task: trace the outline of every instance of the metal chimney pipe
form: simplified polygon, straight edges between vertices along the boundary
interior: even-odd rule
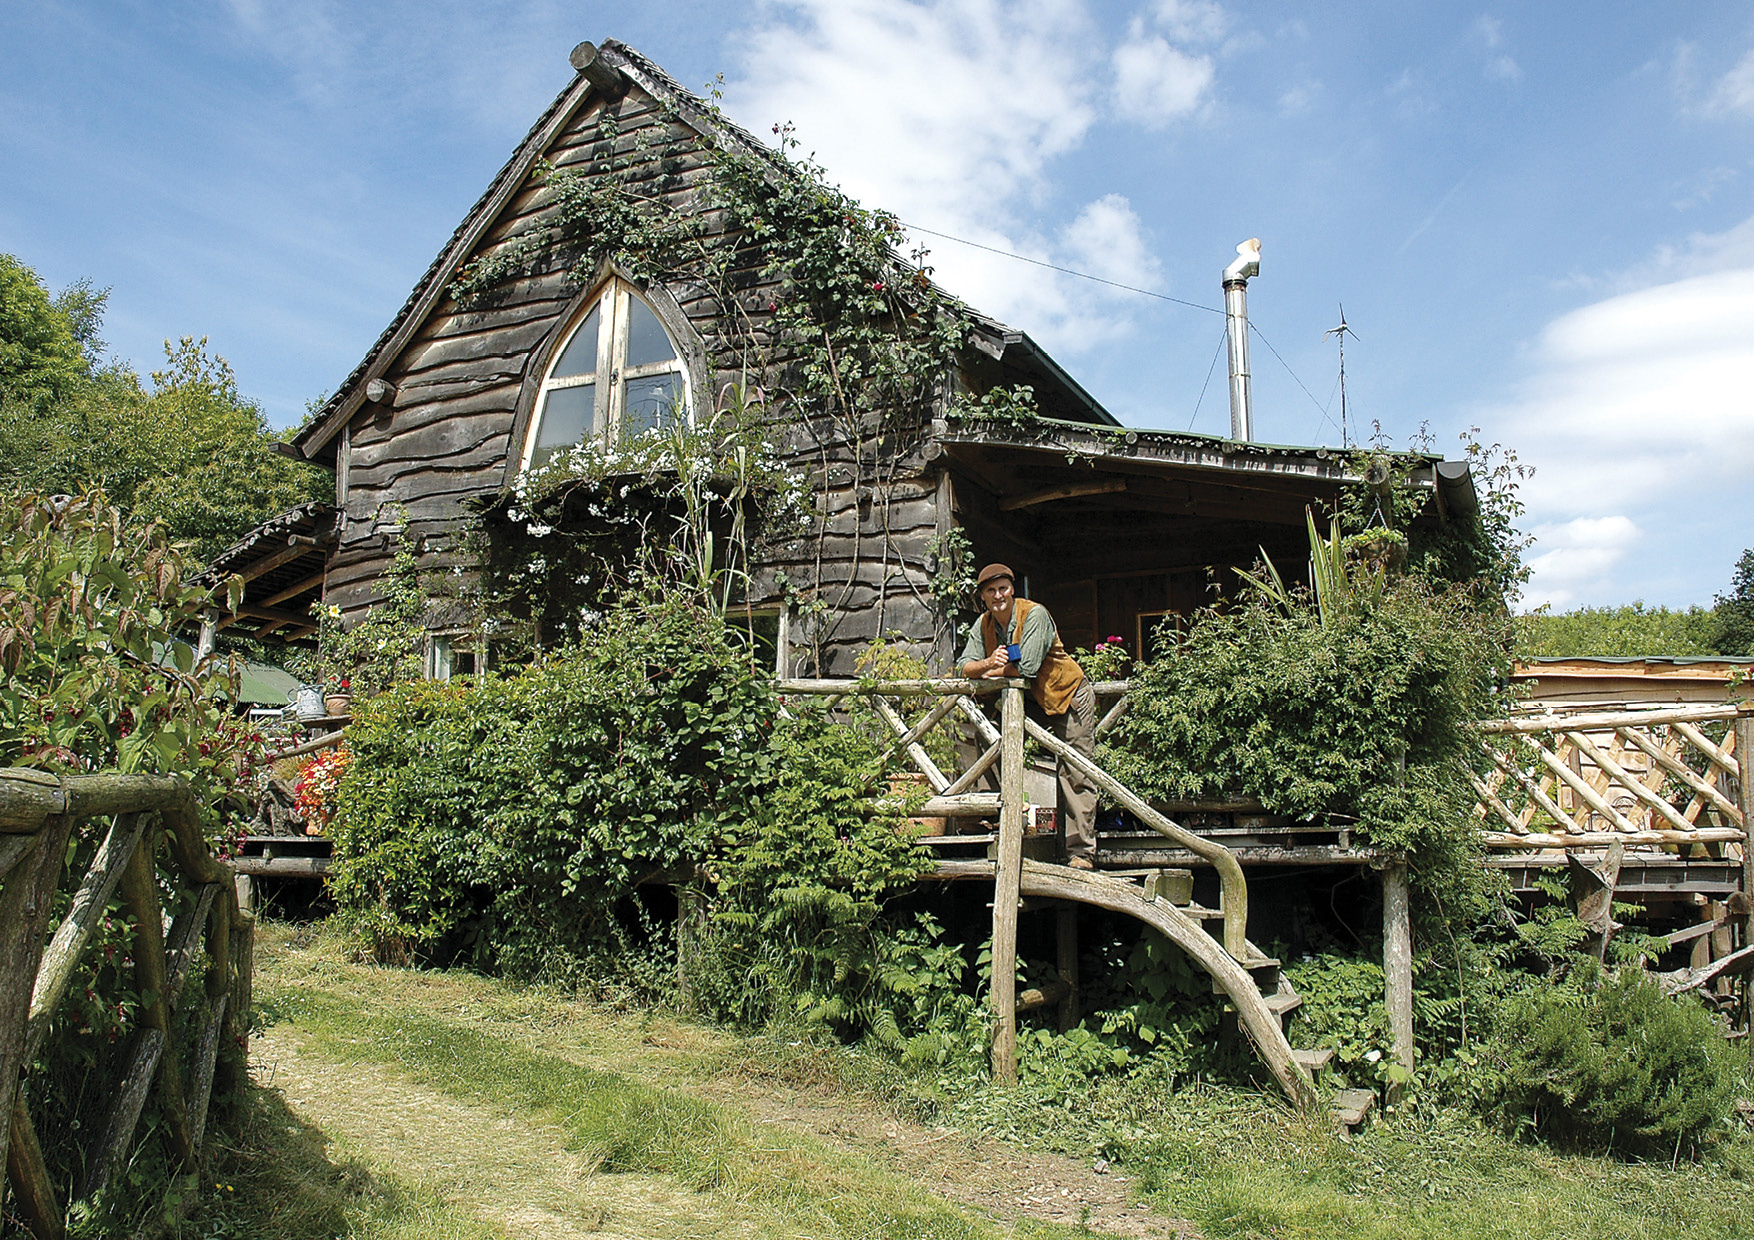
[[[1252,441],[1252,390],[1250,374],[1247,306],[1247,280],[1259,274],[1260,240],[1252,238],[1236,246],[1238,258],[1224,269],[1222,286],[1224,294],[1228,348],[1231,424],[1231,439],[1243,442]]]

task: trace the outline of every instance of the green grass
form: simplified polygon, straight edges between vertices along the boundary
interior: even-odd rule
[[[1107,1157],[1137,1178],[1145,1198],[1164,1214],[1192,1220],[1209,1239],[1271,1237],[1281,1240],[1403,1240],[1408,1237],[1607,1240],[1753,1236],[1754,1140],[1745,1132],[1720,1142],[1711,1158],[1697,1164],[1631,1161],[1561,1153],[1541,1145],[1513,1141],[1462,1111],[1430,1108],[1372,1124],[1350,1138],[1337,1135],[1320,1119],[1306,1120],[1289,1111],[1276,1095],[1152,1077],[1149,1072],[1084,1085],[1038,1082],[1006,1088],[961,1076],[905,1076],[885,1060],[856,1051],[770,1039],[743,1040],[720,1055],[718,1066],[784,1085],[832,1084],[887,1101],[919,1118],[1063,1152]]]
[[[1050,1238],[1078,1234],[1069,1228],[1027,1223],[1011,1229],[955,1206],[856,1154],[849,1154],[816,1139],[750,1122],[734,1109],[534,1049],[496,1011],[491,984],[469,979],[490,994],[469,1019],[437,1014],[418,1005],[420,996],[394,984],[364,995],[353,985],[326,990],[321,967],[258,988],[267,1018],[295,1027],[312,1057],[339,1064],[362,1063],[390,1068],[409,1082],[465,1101],[518,1111],[560,1128],[591,1170],[603,1174],[632,1173],[668,1177],[688,1188],[748,1207],[761,1234],[908,1240],[975,1240],[1006,1235]],[[540,1027],[544,1017],[525,1003],[526,1019]]]
[[[356,1158],[332,1154],[327,1136],[292,1113],[275,1090],[250,1088],[229,1124],[215,1133],[210,1148],[213,1188],[190,1217],[167,1233],[178,1240],[318,1240],[344,1236],[366,1240],[489,1240],[504,1234],[449,1204],[437,1190],[368,1167]]]
[[[1013,1229],[944,1201],[861,1154],[751,1120],[734,1103],[741,1096],[837,1098],[1022,1146],[1114,1160],[1162,1215],[1189,1219],[1211,1240],[1226,1238],[1639,1238],[1754,1236],[1747,1203],[1754,1144],[1746,1134],[1727,1139],[1701,1164],[1640,1163],[1568,1154],[1510,1140],[1461,1112],[1427,1108],[1397,1115],[1347,1139],[1290,1112],[1271,1094],[1142,1074],[1093,1082],[1041,1078],[1008,1088],[962,1073],[910,1074],[881,1056],[796,1037],[737,1038],[652,1014],[604,1012],[550,991],[512,987],[476,976],[350,966],[320,935],[313,951],[278,948],[257,989],[268,1021],[294,1031],[314,1064],[362,1065],[484,1110],[505,1109],[552,1127],[592,1174],[660,1177],[692,1193],[751,1235],[941,1238],[1074,1235],[1073,1229],[1024,1223]],[[495,1235],[433,1185],[355,1161],[287,1112],[273,1093],[255,1092],[244,1125],[221,1159],[219,1177],[235,1189],[182,1233],[187,1236],[383,1237]],[[687,1091],[710,1080],[721,1086],[710,1102]]]

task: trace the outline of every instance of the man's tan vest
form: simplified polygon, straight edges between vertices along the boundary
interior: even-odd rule
[[[1051,645],[1031,686],[1031,691],[1037,703],[1047,715],[1063,714],[1069,707],[1073,694],[1085,675],[1081,667],[1065,650],[1059,638],[1056,625]],[[1027,599],[1015,599],[1010,634],[1002,640],[990,611],[982,616],[982,635],[988,657],[1003,645],[1016,644],[1026,614],[1038,605]]]

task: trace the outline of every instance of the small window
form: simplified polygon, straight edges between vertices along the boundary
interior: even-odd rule
[[[689,397],[686,372],[681,354],[652,308],[626,282],[613,277],[590,303],[544,379],[524,454],[525,469],[542,465],[559,450],[596,438],[607,444],[671,424],[678,415],[686,416]]]

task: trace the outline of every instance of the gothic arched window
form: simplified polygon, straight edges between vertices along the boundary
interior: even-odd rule
[[[688,378],[682,355],[650,305],[626,282],[613,276],[588,305],[564,346],[559,349],[542,384],[524,454],[525,469],[542,465],[557,451],[594,438],[606,444],[624,441],[652,429],[666,426],[689,409]]]

